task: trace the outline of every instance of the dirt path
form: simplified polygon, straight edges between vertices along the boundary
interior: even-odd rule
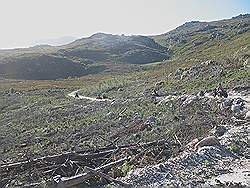
[[[245,102],[245,107],[249,112],[250,110],[250,95],[248,94],[242,94],[242,92],[229,92],[229,96],[228,97],[229,99],[242,98]],[[160,97],[156,97],[156,99],[159,103],[157,104],[162,104],[160,103],[172,100],[176,100],[176,99],[185,97],[188,98],[192,98],[190,99],[197,97],[196,95],[179,95],[181,96],[175,95],[167,95],[169,96]],[[100,102],[111,101],[113,100],[107,99],[98,99],[96,98],[79,95],[76,98],[76,93],[77,93],[81,90],[77,90],[68,94],[69,97],[72,97],[78,99],[84,99],[92,101],[98,101]],[[214,97],[207,93],[206,95],[205,93],[205,97],[210,98],[214,98]]]
[[[232,168],[232,172],[220,175],[211,179],[209,182],[210,185],[217,185],[218,183],[219,182],[223,184],[225,184],[228,182],[230,182],[232,184],[239,184],[239,183],[243,186],[249,186],[250,184],[250,160],[245,160],[243,165],[244,166],[240,168],[234,167],[236,168]]]
[[[92,101],[97,101],[101,102],[99,101],[103,102],[108,101],[113,101],[109,99],[98,99],[91,97],[84,96],[80,95],[79,94],[77,98],[76,96],[76,92],[77,93],[81,90],[77,90],[75,91],[74,91],[68,94],[69,97],[72,97],[78,99],[84,99]]]

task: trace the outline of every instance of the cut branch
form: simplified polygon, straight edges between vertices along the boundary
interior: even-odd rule
[[[96,175],[98,175],[110,181],[120,185],[123,186],[130,186],[130,184],[128,184],[119,180],[116,179],[109,176],[108,175],[96,170],[89,167],[85,167],[85,170],[87,170]]]
[[[61,178],[57,184],[56,183],[56,187],[69,187],[81,184],[93,176],[93,174],[89,172],[81,174],[71,177],[65,177]],[[99,172],[105,170],[107,170],[111,168],[116,165],[118,165],[130,159],[131,158],[124,158],[119,160],[94,169],[94,171]]]

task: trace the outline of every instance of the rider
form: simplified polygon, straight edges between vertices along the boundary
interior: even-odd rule
[[[215,87],[212,92],[213,97],[216,97],[218,94],[217,89]]]
[[[103,99],[101,95],[99,93],[98,96],[97,95],[96,99]]]
[[[218,93],[220,97],[224,97],[227,98],[228,96],[228,95],[227,91],[223,88],[221,83],[219,83],[219,85],[217,89],[217,93]]]

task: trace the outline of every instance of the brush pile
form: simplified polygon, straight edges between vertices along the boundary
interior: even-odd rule
[[[103,185],[112,182],[121,185],[128,185],[125,183],[114,178],[125,176],[129,170],[135,167],[141,167],[147,164],[156,164],[165,160],[170,157],[169,143],[165,140],[160,140],[158,141],[143,143],[133,143],[135,144],[116,146],[118,145],[112,145],[101,148],[74,152],[70,152],[49,156],[21,161],[14,163],[8,163],[0,165],[0,172],[1,176],[0,187],[17,186],[28,187],[37,186],[37,187],[46,185],[48,186],[63,187],[67,187],[81,185]],[[178,144],[175,145],[176,149],[178,149]]]

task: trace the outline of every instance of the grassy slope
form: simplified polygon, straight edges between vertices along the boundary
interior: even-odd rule
[[[250,54],[250,37],[249,24],[250,16],[248,16],[225,20],[220,21],[210,22],[187,23],[181,26],[174,30],[162,35],[152,37],[160,44],[169,48],[173,53],[172,59],[190,60],[197,60],[202,61],[210,59],[221,60],[227,58],[233,58],[238,57],[240,53]],[[196,46],[195,43],[199,43]]]
[[[169,61],[137,66],[109,65],[111,72],[95,75],[89,75],[78,78],[59,80],[28,81],[16,80],[0,80],[0,148],[1,160],[7,162],[37,157],[55,153],[103,146],[110,143],[105,139],[113,140],[120,137],[118,144],[136,142],[140,140],[144,142],[162,138],[167,138],[174,142],[173,134],[177,135],[183,144],[196,137],[204,136],[215,124],[228,123],[227,117],[221,115],[217,104],[202,101],[186,108],[182,107],[179,102],[169,102],[158,105],[153,102],[151,94],[157,82],[164,81],[163,86],[159,91],[165,95],[172,94],[193,94],[198,92],[202,89],[212,89],[220,83],[229,88],[241,85],[249,85],[250,72],[248,67],[243,63],[248,50],[246,47],[249,43],[249,32],[231,38],[228,42],[224,43],[219,47],[215,44],[208,49],[203,45],[188,49],[188,45],[181,49],[177,47],[171,48],[181,53],[183,58],[176,58]],[[101,93],[116,101],[112,103],[99,103],[69,98],[66,94],[81,88],[81,94],[94,97]],[[155,116],[158,123],[151,129],[140,131],[139,126],[151,116]],[[188,74],[182,78],[176,77],[175,73],[179,68],[188,71],[194,67],[198,68],[198,73],[194,75]],[[214,59],[223,59],[212,65],[203,65],[199,62],[203,60],[205,54],[205,60],[220,57]]]
[[[122,63],[143,64],[151,62],[160,61],[166,59],[192,61],[204,61],[210,59],[222,60],[226,58],[234,59],[243,57],[250,54],[249,50],[250,38],[249,23],[250,15],[236,17],[232,19],[223,20],[212,22],[193,22],[187,23],[163,35],[149,37],[139,36],[123,36],[99,33],[87,38],[80,39],[68,45],[56,47],[46,46],[38,46],[26,49],[4,50],[0,50],[0,77],[16,78],[21,79],[45,79],[66,78],[70,76],[80,76],[92,73],[97,73],[112,70],[112,66],[107,66],[106,62],[117,63]],[[46,73],[51,71],[53,76],[49,78]],[[61,70],[53,68],[58,64],[62,68]],[[50,59],[51,64],[46,59]],[[78,73],[76,70],[80,70]]]
[[[227,58],[231,58],[235,57],[240,54],[238,53],[243,53],[250,54],[250,31],[247,32],[241,35],[234,36],[228,41],[212,41],[204,43],[204,44],[197,47],[193,47],[192,44],[195,39],[191,38],[189,42],[184,45],[181,45],[173,47],[173,52],[174,56],[171,58],[175,59],[194,60],[199,60],[204,61],[210,59],[221,60]],[[165,42],[161,41],[163,37],[157,37],[155,40],[162,44]]]
[[[109,61],[114,64],[118,62],[125,64],[143,64],[167,59],[169,55],[166,48],[161,46],[152,39],[144,36],[123,36],[107,34],[96,34],[88,38],[79,39],[72,43],[67,45],[58,47],[44,46],[39,46],[25,49],[5,50],[0,51],[0,77],[16,79],[54,79],[72,77],[102,72],[111,67],[107,65]]]
[[[0,117],[2,145],[1,150],[3,159],[19,158],[18,153],[26,151],[24,158],[31,155],[39,156],[52,153],[71,150],[75,148],[86,148],[108,144],[98,136],[101,135],[112,140],[114,135],[119,133],[125,127],[135,127],[138,123],[133,122],[133,117],[138,113],[143,121],[145,122],[149,116],[156,116],[160,132],[156,132],[144,131],[140,133],[143,141],[153,140],[171,134],[175,125],[179,122],[173,123],[174,116],[179,116],[178,108],[180,108],[177,103],[172,103],[156,106],[151,99],[151,94],[157,82],[164,81],[164,85],[159,91],[165,94],[184,93],[195,93],[202,89],[209,89],[215,87],[220,81],[224,86],[231,87],[242,85],[247,85],[249,82],[250,73],[244,65],[240,62],[222,62],[214,66],[202,66],[202,74],[195,76],[189,76],[183,79],[176,78],[173,73],[181,67],[188,69],[193,66],[197,66],[196,63],[189,63],[177,61],[170,61],[167,63],[158,63],[141,66],[141,69],[131,73],[95,75],[82,77],[78,79],[72,79],[53,81],[28,81],[2,80],[0,85],[1,95],[0,100],[1,104]],[[112,99],[116,99],[116,103],[102,104],[77,100],[67,97],[68,92],[82,88],[81,94],[89,96],[96,96],[101,93],[104,93]],[[120,143],[126,143],[136,141],[136,137],[137,131],[132,132],[122,136]],[[201,121],[208,121],[208,117],[198,120],[195,116],[191,119],[184,119],[187,124],[193,123],[193,128],[195,129],[200,126]],[[212,74],[215,67],[218,69],[227,69],[223,76],[216,74]],[[204,135],[203,131],[195,133],[193,129],[189,129],[192,133],[191,137]],[[116,118],[120,112],[127,108],[125,113],[120,118]],[[215,112],[211,112],[211,117],[216,118]],[[192,109],[187,113],[194,113],[197,109]],[[11,88],[16,92],[8,94]],[[24,142],[27,146],[20,147]],[[191,138],[183,137],[184,140]]]

